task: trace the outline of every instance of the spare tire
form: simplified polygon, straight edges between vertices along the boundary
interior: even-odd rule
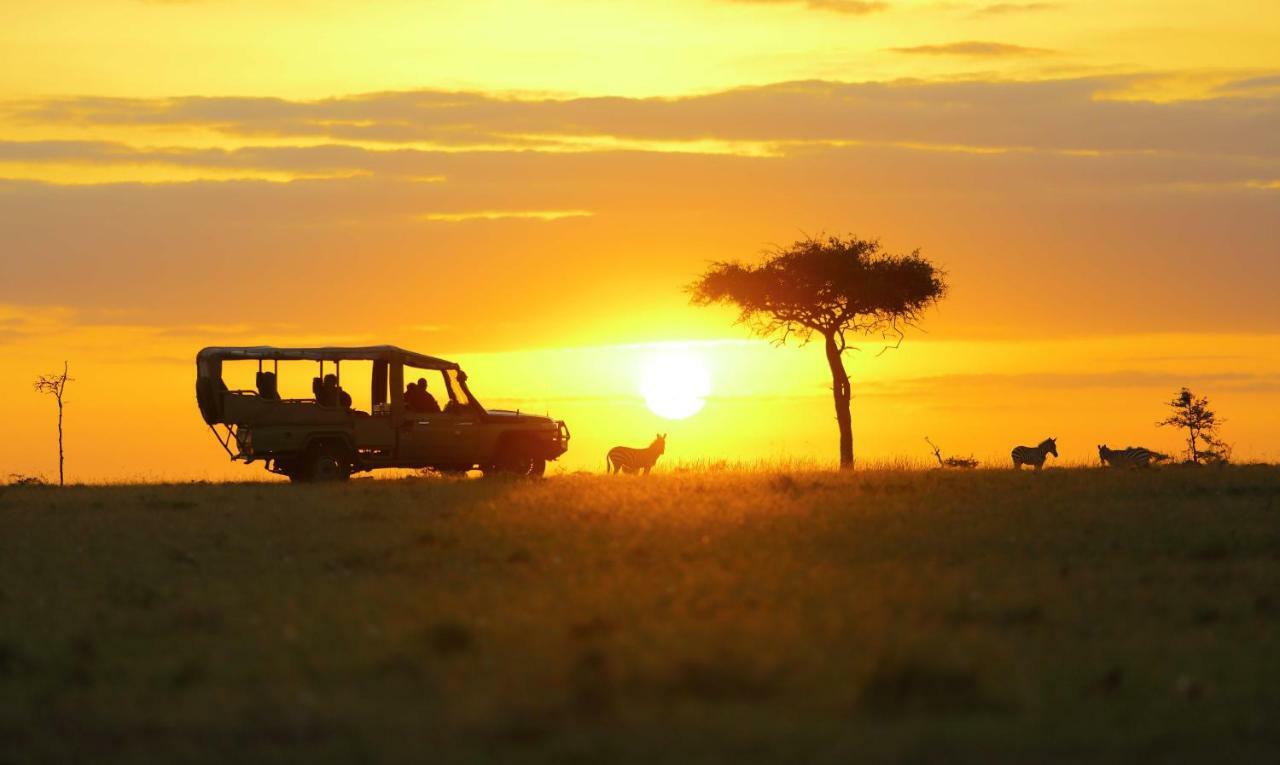
[[[222,391],[226,388],[221,380],[208,377],[197,377],[196,386],[196,398],[201,415],[207,424],[212,425],[221,422],[223,412],[222,401]]]

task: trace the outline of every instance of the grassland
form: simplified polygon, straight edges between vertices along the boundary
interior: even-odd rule
[[[345,486],[229,485],[9,488],[0,497],[0,761],[157,762],[837,762],[1274,761],[1280,746],[1280,469],[1256,468],[1116,472],[1053,469],[1045,473],[912,471],[654,474],[651,478],[566,476],[531,482],[482,480],[357,481]]]

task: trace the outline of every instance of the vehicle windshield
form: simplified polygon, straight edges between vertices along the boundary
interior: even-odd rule
[[[467,392],[464,384],[465,376],[455,369],[440,370],[436,369],[429,370],[406,366],[404,376],[405,382],[404,399],[406,410],[410,412],[427,413],[443,412],[448,413],[455,412],[472,407],[474,402]]]
[[[459,370],[451,369],[446,372],[446,380],[449,387],[451,398],[461,406],[469,406],[472,402],[465,389],[460,378]]]

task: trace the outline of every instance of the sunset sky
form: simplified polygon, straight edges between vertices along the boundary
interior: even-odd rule
[[[1215,401],[1241,459],[1280,458],[1280,3],[1237,0],[982,2],[815,0],[648,0],[601,2],[305,2],[301,0],[47,0],[10,11],[0,29],[0,473],[57,475],[52,403],[31,391],[32,378],[71,362],[67,441],[69,480],[260,477],[261,470],[230,465],[196,413],[193,354],[206,344],[397,344],[462,362],[481,401],[566,418],[576,437],[560,468],[601,470],[605,448],[670,432],[670,460],[813,459],[834,465],[836,436],[821,350],[773,348],[732,325],[732,311],[691,307],[684,289],[712,260],[756,258],[765,248],[822,232],[879,237],[890,251],[921,250],[947,271],[953,292],[898,349],[881,355],[878,336],[850,357],[859,459],[929,458],[925,435],[951,452],[998,460],[1012,445],[1058,436],[1064,461],[1096,461],[1096,443],[1177,449],[1178,435],[1152,425],[1184,383]],[[706,406],[691,418],[669,422],[648,410],[638,388],[647,368],[673,348],[704,360],[711,380]]]

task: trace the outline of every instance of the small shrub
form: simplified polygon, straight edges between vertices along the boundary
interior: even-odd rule
[[[47,485],[47,481],[41,476],[14,473],[9,476],[8,486],[43,486]]]

